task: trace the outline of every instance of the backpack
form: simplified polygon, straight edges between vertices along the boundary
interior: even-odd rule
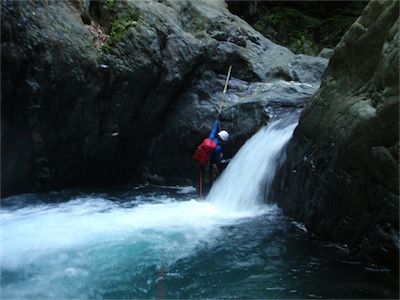
[[[212,139],[208,138],[207,138],[202,141],[202,142],[197,148],[194,154],[194,159],[201,165],[205,165],[207,162],[209,158],[209,154],[215,149],[217,145],[216,144]]]

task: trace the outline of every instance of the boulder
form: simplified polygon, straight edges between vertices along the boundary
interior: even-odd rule
[[[361,16],[350,28],[336,48],[323,79],[319,90],[307,105],[301,116],[299,124],[286,150],[287,160],[278,173],[275,180],[272,197],[286,213],[302,221],[310,232],[343,244],[347,244],[355,256],[364,258],[366,261],[385,265],[398,272],[399,254],[399,105],[399,3],[390,1],[370,1]]]

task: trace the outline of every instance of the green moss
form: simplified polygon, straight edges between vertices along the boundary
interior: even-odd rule
[[[128,17],[122,17],[111,22],[110,27],[110,33],[109,38],[102,48],[105,52],[109,52],[113,46],[115,46],[125,35],[129,28],[130,27],[138,24],[138,21],[132,19]]]

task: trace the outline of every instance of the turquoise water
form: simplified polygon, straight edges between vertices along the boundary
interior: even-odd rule
[[[213,186],[206,200],[198,201],[194,187],[160,187],[142,186],[110,189],[101,191],[79,190],[37,195],[19,195],[3,200],[0,212],[2,241],[0,249],[1,265],[1,299],[127,299],[133,299],[263,298],[398,298],[398,287],[387,268],[366,266],[348,259],[345,247],[312,241],[303,226],[285,217],[275,205],[263,203],[277,166],[284,160],[282,149],[290,138],[296,125],[295,118],[271,122],[245,143]]]
[[[98,192],[84,191],[67,191],[42,195],[22,195],[9,198],[2,202],[1,214],[2,230],[1,259],[1,299],[91,298],[159,298],[330,298],[398,298],[397,283],[392,280],[388,270],[377,266],[372,268],[349,260],[339,246],[311,240],[303,227],[282,215],[281,211],[274,205],[261,205],[257,212],[227,213],[210,203],[195,201],[196,195],[192,187],[128,187]]]

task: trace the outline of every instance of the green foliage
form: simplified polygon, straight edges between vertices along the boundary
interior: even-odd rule
[[[129,28],[130,27],[138,24],[138,21],[132,19],[128,17],[121,17],[123,18],[116,19],[111,22],[110,27],[110,33],[109,38],[102,48],[105,52],[109,52],[113,46],[119,42],[125,35]]]
[[[105,42],[101,48],[105,53],[109,53],[112,49],[114,47],[122,40],[129,30],[130,26],[135,26],[143,21],[140,15],[139,11],[136,7],[133,2],[125,3],[129,5],[117,5],[119,0],[103,0],[103,10],[101,13],[101,20],[98,21],[105,28],[105,32],[109,35]]]
[[[266,14],[261,17],[261,21],[267,24],[273,25],[274,26],[278,26],[282,28],[287,28],[289,29],[295,27],[295,28],[299,27],[299,26],[303,28],[312,29],[316,28],[322,24],[320,20],[309,15],[307,15],[298,10],[294,8],[288,7],[279,7],[270,10]]]
[[[80,0],[79,3],[79,8],[82,13],[85,9],[85,7],[84,0]]]
[[[314,55],[318,54],[318,47],[313,36],[311,32],[305,31],[296,31],[298,32],[294,32],[289,36],[288,43],[288,47],[295,53],[304,53],[310,55]]]
[[[117,0],[106,0],[104,6],[108,11],[113,12],[115,11],[115,1]]]
[[[318,54],[319,50],[326,47],[334,47],[346,31],[361,13],[365,6],[365,2],[361,1],[348,2],[344,3],[328,2],[294,2],[285,2],[273,3],[267,2],[252,25],[266,37],[279,44],[289,47],[293,52],[314,55]]]
[[[313,34],[314,31],[321,26],[321,20],[306,14],[294,8],[288,7],[276,7],[271,9],[270,9],[260,17],[259,21],[254,25],[255,29],[259,31],[269,38],[270,38],[275,42],[286,45],[295,53],[303,53],[311,55],[316,55],[318,51]]]

